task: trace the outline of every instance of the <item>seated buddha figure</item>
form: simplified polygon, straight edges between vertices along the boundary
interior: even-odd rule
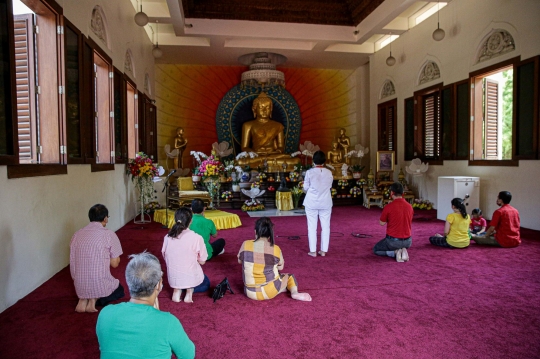
[[[331,150],[327,152],[327,156],[329,164],[334,168],[333,174],[337,176],[340,172],[341,174],[341,169],[344,164],[343,162],[342,153],[338,146],[339,146],[339,143],[334,141],[333,143],[332,141],[332,148]]]
[[[271,119],[273,106],[272,101],[264,92],[262,92],[253,102],[252,108],[255,119],[244,123],[242,127],[241,150],[247,152],[253,152],[257,153],[259,157],[253,158],[247,157],[238,160],[238,164],[242,166],[249,165],[253,167],[263,164],[265,160],[269,163],[273,163],[280,166],[285,162],[291,170],[295,163],[300,163],[300,159],[291,157],[289,154],[284,153],[285,136],[284,135],[284,126],[280,123]]]

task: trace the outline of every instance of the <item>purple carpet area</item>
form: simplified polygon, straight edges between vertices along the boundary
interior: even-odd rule
[[[372,252],[373,245],[385,235],[385,228],[379,225],[380,208],[335,207],[332,214],[330,247],[327,257],[308,257],[306,217],[274,217],[276,242],[283,251],[286,273],[295,273],[300,290],[311,293],[313,302],[298,302],[285,292],[271,301],[257,302],[244,297],[241,268],[235,257],[243,240],[253,239],[255,219],[237,210],[243,227],[218,232],[227,242],[224,254],[202,266],[214,286],[227,276],[235,295],[228,294],[214,304],[208,294],[194,294],[194,304],[174,303],[170,300],[172,292],[166,281],[160,299],[161,309],[177,316],[196,346],[197,358],[487,358],[540,358],[540,232],[529,230],[522,230],[522,245],[512,250],[475,245],[460,250],[435,247],[429,243],[428,236],[443,232],[444,222],[436,219],[436,211],[416,211],[413,223],[413,243],[409,253],[411,262],[399,263],[389,257],[377,257]],[[98,314],[74,313],[77,301],[68,266],[36,290],[0,314],[0,358],[99,358],[99,349],[95,329]],[[131,222],[117,232],[124,250],[119,267],[112,272],[127,290],[124,275],[128,255],[147,250],[157,255],[166,270],[160,251],[166,230],[159,224],[136,225]],[[367,234],[373,237],[356,238],[351,233]],[[301,236],[298,240],[287,239],[293,236]]]

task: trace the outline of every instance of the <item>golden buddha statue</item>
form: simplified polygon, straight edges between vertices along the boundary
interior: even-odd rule
[[[246,157],[238,160],[238,164],[242,166],[249,165],[253,167],[266,161],[274,165],[271,167],[281,166],[285,161],[289,167],[301,162],[299,158],[293,158],[288,154],[284,153],[285,142],[284,131],[284,126],[280,123],[271,119],[273,106],[272,101],[264,92],[262,92],[253,102],[252,108],[255,119],[244,123],[242,127],[241,150],[245,152],[253,152],[257,153],[259,157],[253,158]]]
[[[329,162],[334,168],[337,165],[341,166],[343,164],[342,159],[342,155],[341,151],[338,147],[338,142],[333,141],[335,142],[332,142],[332,148],[331,150],[327,152],[327,157],[329,161]]]
[[[178,155],[174,160],[174,169],[183,168],[183,154],[188,142],[184,137],[184,130],[182,127],[178,127],[176,133],[177,131],[177,136],[175,139],[174,145],[175,149],[178,149]]]
[[[350,146],[350,138],[346,135],[346,131],[344,128],[340,128],[339,131],[340,134],[337,140],[342,154],[342,158],[346,164],[349,164],[349,157],[347,157],[348,150]]]

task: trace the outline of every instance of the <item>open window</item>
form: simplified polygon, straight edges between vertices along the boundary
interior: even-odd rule
[[[112,80],[113,78],[112,65],[109,60],[96,51],[94,54],[94,111],[95,139],[96,163],[109,164],[114,162],[114,146],[113,142],[114,136],[114,125],[113,121],[114,115],[112,111]]]
[[[514,65],[507,65],[473,77],[472,79],[473,89],[473,104],[472,145],[471,160],[512,160],[513,156],[513,123]]]
[[[442,112],[441,107],[442,101],[441,97],[442,91],[442,84],[440,84],[415,92],[413,98],[405,99],[405,159],[409,160],[415,157],[427,160],[430,160],[430,164],[438,164],[433,162],[441,160]]]
[[[16,84],[17,122],[19,157],[19,163],[24,164],[53,163],[62,163],[61,154],[65,153],[62,138],[63,118],[60,103],[60,95],[64,93],[64,88],[61,84],[61,48],[59,44],[60,36],[57,29],[60,24],[60,16],[56,11],[43,2],[13,0],[15,57],[16,61]]]

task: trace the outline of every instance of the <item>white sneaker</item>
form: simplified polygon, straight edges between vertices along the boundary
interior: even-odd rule
[[[409,261],[409,256],[406,248],[402,248],[401,251],[401,257],[403,262],[405,262]]]
[[[224,253],[225,251],[223,247],[222,251],[217,255],[220,255]]]
[[[394,251],[395,253],[395,257],[397,262],[403,262],[402,255],[402,249],[399,249]]]

